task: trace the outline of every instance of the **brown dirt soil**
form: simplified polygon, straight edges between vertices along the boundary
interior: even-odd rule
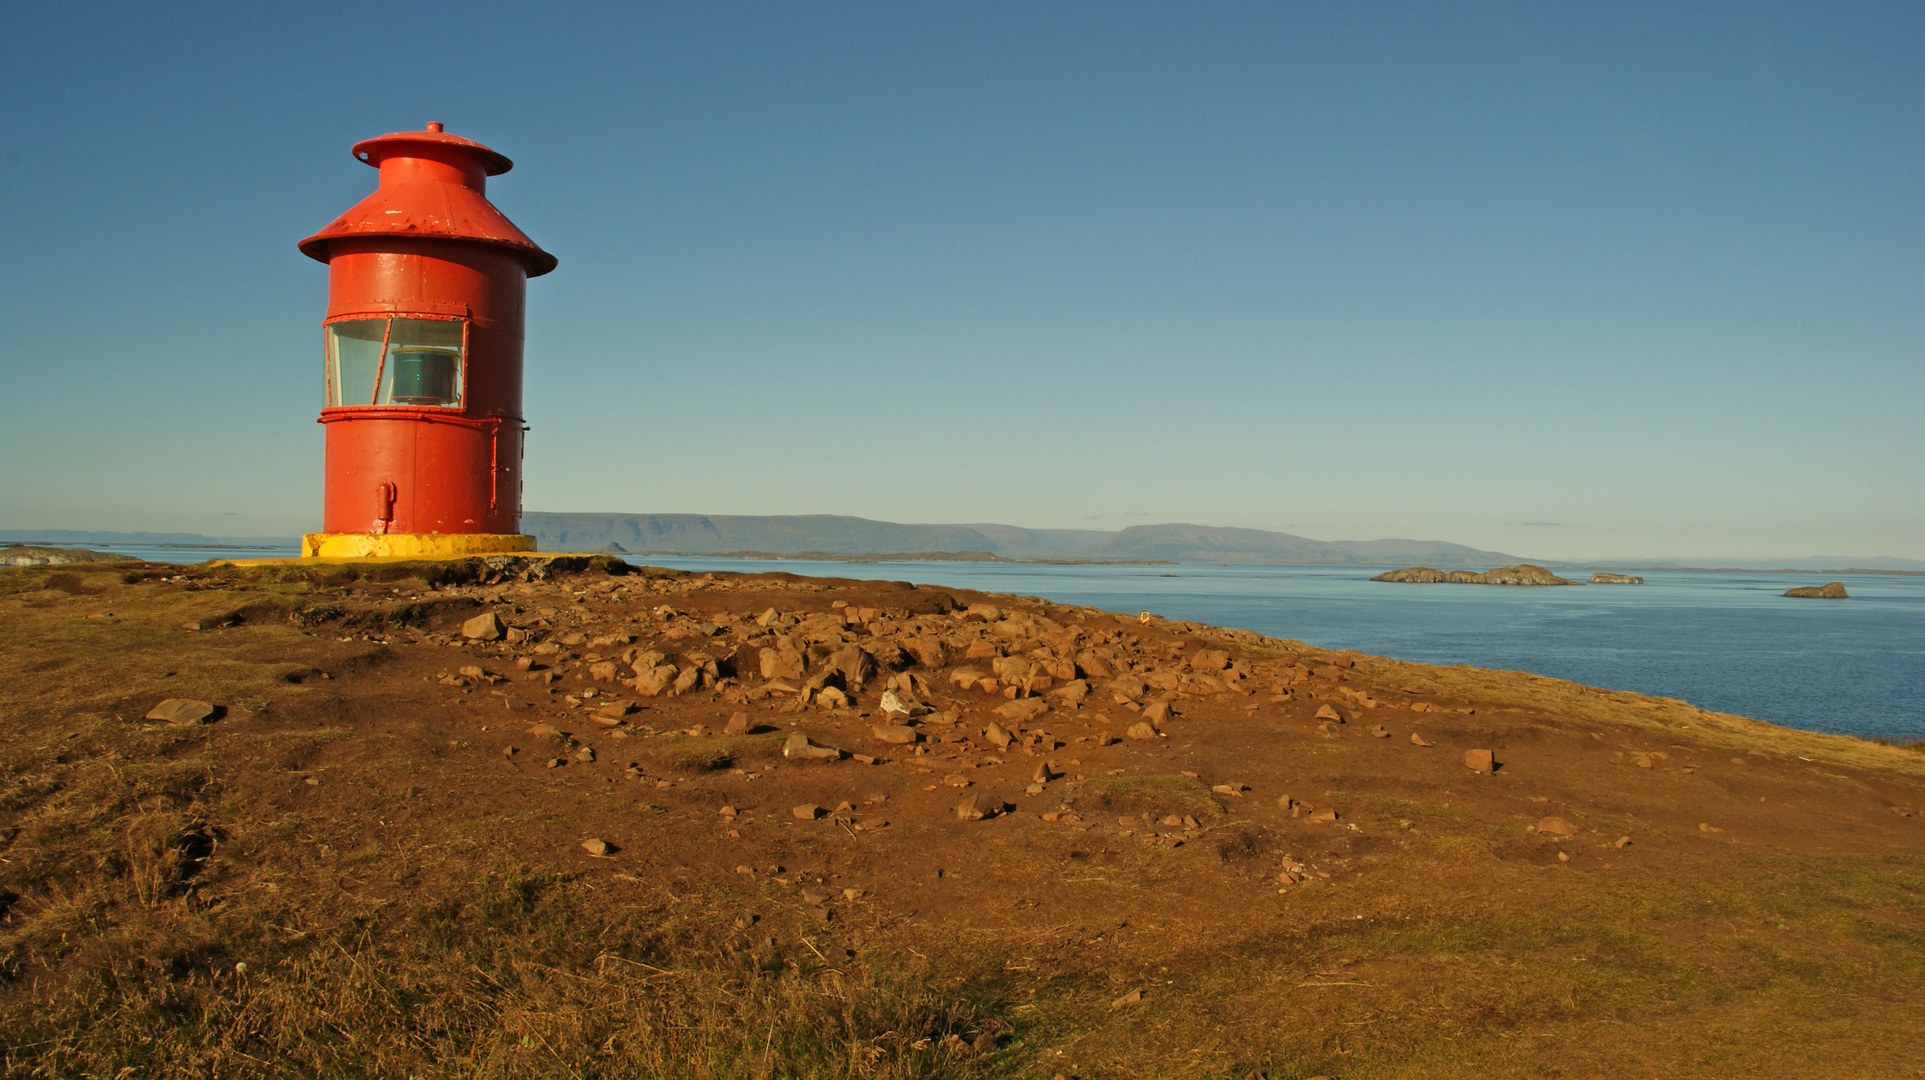
[[[0,1062],[5,1076],[1343,1077],[1925,1076],[1911,1033],[1925,975],[1925,754],[1519,673],[1411,664],[1203,626],[901,583],[642,570],[606,558],[431,565],[28,568],[0,571]],[[884,691],[928,705],[911,744],[878,740]],[[206,724],[143,719],[170,697],[220,705]],[[513,641],[468,641],[461,624],[491,610]],[[795,732],[843,753],[833,762],[784,758]],[[1466,768],[1468,750],[1493,751],[1494,773]]]

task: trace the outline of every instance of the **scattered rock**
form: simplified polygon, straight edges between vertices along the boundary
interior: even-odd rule
[[[1464,763],[1466,767],[1479,774],[1488,774],[1493,773],[1496,765],[1493,752],[1487,749],[1475,749],[1464,752]]]
[[[1013,742],[1013,736],[997,724],[992,723],[984,730],[984,739],[1001,749],[1005,749]]]
[[[1140,721],[1127,728],[1126,735],[1130,738],[1140,740],[1154,740],[1158,738],[1158,730],[1149,723]]]
[[[1782,596],[1796,598],[1812,598],[1835,599],[1849,598],[1842,582],[1834,581],[1821,586],[1795,587],[1786,591]]]
[[[891,689],[883,692],[880,701],[880,708],[886,714],[897,714],[913,718],[925,715],[934,710],[911,697]]]
[[[782,751],[784,758],[823,761],[840,759],[841,750],[815,745],[802,732],[794,732],[786,740]]]
[[[1049,705],[1041,698],[1023,698],[1011,701],[996,710],[997,715],[1013,723],[1025,723],[1036,719],[1048,711]]]
[[[1139,1003],[1143,996],[1141,989],[1137,989],[1129,992],[1114,1000],[1111,1004],[1112,1009],[1118,1008]]]
[[[193,699],[172,698],[162,701],[145,714],[145,719],[176,724],[189,725],[207,723],[215,718],[220,708],[212,703]]]
[[[752,727],[747,713],[738,712],[731,715],[724,729],[724,734],[730,736],[738,736],[747,734]]]
[[[1343,716],[1329,704],[1322,704],[1317,710],[1313,719],[1331,721],[1338,723],[1345,723]]]
[[[1307,820],[1313,823],[1333,823],[1337,821],[1339,816],[1335,809],[1327,809],[1317,810],[1309,814]]]
[[[1433,745],[1430,741],[1426,740],[1421,734],[1416,733],[1412,733],[1410,740],[1413,745],[1420,747],[1429,747]]]
[[[801,899],[806,903],[813,906],[821,906],[827,903],[831,896],[827,891],[817,888],[804,888],[800,894]]]
[[[491,641],[501,639],[504,627],[498,616],[494,612],[488,611],[469,619],[462,624],[461,633],[467,639]]]
[[[618,850],[613,844],[598,838],[593,838],[582,841],[580,847],[593,857],[608,857],[612,855]]]
[[[1537,823],[1536,830],[1539,834],[1550,835],[1567,838],[1575,838],[1579,833],[1577,827],[1562,817],[1547,817],[1542,819]]]
[[[917,743],[919,737],[915,728],[899,724],[881,724],[872,726],[872,733],[877,740],[887,743],[901,745]]]
[[[1189,664],[1194,670],[1213,673],[1224,670],[1230,666],[1230,658],[1227,652],[1220,650],[1206,650],[1198,651],[1191,659]]]
[[[643,697],[656,697],[668,690],[678,678],[678,669],[673,664],[662,664],[640,670],[630,684]]]
[[[1632,842],[1631,837],[1627,835],[1619,837],[1615,842],[1615,846],[1621,849],[1629,846]]]
[[[824,812],[823,808],[814,804],[804,804],[793,807],[791,812],[793,817],[798,820],[813,821],[822,816]]]
[[[956,806],[955,813],[958,818],[965,821],[975,821],[993,817],[1003,812],[1005,806],[1000,799],[979,791],[966,798]]]

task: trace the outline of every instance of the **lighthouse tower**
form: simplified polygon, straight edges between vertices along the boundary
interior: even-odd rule
[[[510,171],[510,159],[431,123],[422,131],[392,133],[355,144],[354,157],[379,171],[379,185],[371,195],[298,246],[303,253],[329,266],[329,296],[324,322],[326,402],[319,419],[326,429],[324,531],[303,537],[304,557],[423,557],[534,551],[534,537],[519,533],[523,444],[522,375],[526,280],[552,271],[558,264],[485,198],[486,179]]]

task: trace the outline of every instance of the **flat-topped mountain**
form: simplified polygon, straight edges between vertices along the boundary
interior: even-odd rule
[[[1405,583],[1452,583],[1523,586],[1575,585],[1580,583],[1559,577],[1540,565],[1520,564],[1512,567],[1503,567],[1480,573],[1460,570],[1445,571],[1427,567],[1416,567],[1379,574],[1369,580]]]
[[[1116,531],[1069,529],[1031,529],[999,524],[906,524],[835,515],[752,516],[680,514],[588,514],[525,512],[521,524],[548,551],[597,551],[612,543],[627,552],[691,555],[741,553],[869,556],[907,552],[930,553],[983,552],[1007,559],[1169,560],[1317,564],[1392,564],[1420,561],[1441,566],[1481,566],[1518,561],[1516,556],[1441,541],[1400,539],[1325,542],[1279,532],[1177,523],[1135,526]]]

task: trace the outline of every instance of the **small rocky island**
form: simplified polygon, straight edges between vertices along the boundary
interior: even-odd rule
[[[1834,581],[1821,586],[1794,587],[1782,594],[1787,597],[1802,598],[1843,599],[1849,597],[1842,582]]]
[[[129,556],[104,553],[81,549],[73,549],[14,544],[0,548],[0,566],[17,567],[129,561]]]
[[[1526,586],[1576,585],[1580,583],[1557,576],[1541,566],[1530,564],[1522,564],[1512,567],[1503,567],[1480,573],[1462,570],[1444,571],[1426,567],[1417,567],[1386,572],[1369,579],[1375,581],[1410,583],[1449,583]]]
[[[1599,572],[1593,574],[1589,579],[1590,584],[1619,584],[1640,585],[1645,583],[1645,579],[1640,576],[1627,575],[1607,572]]]

